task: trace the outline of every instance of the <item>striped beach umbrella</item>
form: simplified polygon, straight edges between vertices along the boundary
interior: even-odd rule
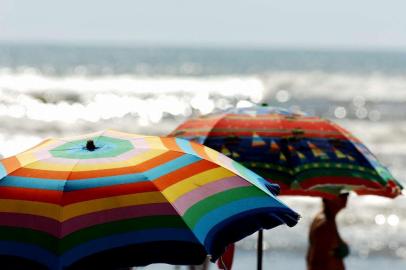
[[[264,105],[245,108],[234,108],[222,113],[209,115],[185,121],[169,135],[187,139],[198,142],[210,147],[239,162],[271,182],[279,184],[281,188],[281,195],[298,195],[317,196],[327,198],[334,198],[339,194],[354,191],[359,194],[367,194],[394,197],[400,194],[402,187],[393,177],[390,173],[361,142],[350,133],[341,127],[325,119],[296,113],[289,110]],[[258,235],[257,252],[258,250],[257,269],[262,269],[262,255],[263,233],[261,229]]]
[[[182,124],[169,135],[196,141],[223,153],[272,182],[281,185],[281,195],[305,195],[332,198],[341,193],[353,191],[359,194],[367,194],[394,197],[400,194],[402,187],[394,178],[386,167],[382,165],[363,143],[345,129],[330,121],[322,118],[264,105],[245,108],[232,109],[226,112],[188,120]]]
[[[209,254],[213,262],[222,254],[227,245],[243,238],[261,228],[270,228],[283,224],[294,226],[298,220],[298,215],[272,195],[275,188],[256,174],[216,151],[196,143],[181,139],[136,135],[109,130],[81,136],[58,139],[49,139],[24,152],[0,161],[0,265],[6,268],[17,263],[24,269],[108,269],[157,263],[182,264],[201,264]]]

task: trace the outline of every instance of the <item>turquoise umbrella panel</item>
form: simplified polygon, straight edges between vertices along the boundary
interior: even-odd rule
[[[87,151],[86,146],[87,140],[78,140],[70,142],[66,142],[65,144],[59,146],[54,149],[49,151],[54,157],[57,157],[71,159],[90,159],[97,158],[114,157],[129,151],[134,148],[130,141],[121,139],[114,138],[103,136],[99,136],[94,139],[94,143],[96,147],[95,151]]]

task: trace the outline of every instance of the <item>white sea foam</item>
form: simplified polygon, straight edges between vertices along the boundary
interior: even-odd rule
[[[273,72],[256,75],[235,75],[196,77],[184,76],[144,76],[128,74],[114,75],[75,75],[53,76],[41,74],[35,69],[16,71],[5,69],[0,71],[0,155],[9,156],[31,147],[46,137],[73,135],[109,128],[137,133],[165,135],[190,116],[209,113],[217,109],[224,109],[237,104],[244,105],[266,101],[282,106],[294,106],[316,111],[318,107],[324,116],[331,117],[366,143],[384,164],[388,165],[395,177],[403,181],[406,174],[406,128],[404,103],[406,99],[406,78],[399,75],[326,73],[305,71]],[[361,256],[376,254],[390,255],[401,258],[405,257],[406,239],[402,233],[406,228],[406,201],[404,197],[394,200],[365,197],[352,197],[348,208],[339,217],[340,229],[344,237],[351,245],[355,253]],[[290,229],[282,227],[267,233],[267,246],[281,250],[297,249],[302,252],[307,247],[307,230],[312,217],[319,209],[319,199],[285,198],[287,203],[302,214],[303,218],[297,227]],[[254,249],[254,238],[249,238],[240,245]],[[371,101],[379,105],[370,106]]]
[[[279,91],[287,91],[292,96],[298,99],[320,98],[328,100],[345,101],[361,98],[368,101],[372,101],[376,102],[381,101],[406,101],[406,75],[393,75],[377,73],[359,74],[337,73],[330,73],[319,71],[310,72],[308,71],[302,71],[294,72],[290,71],[288,72],[275,72],[266,74],[264,80],[268,91],[267,95],[278,96]]]

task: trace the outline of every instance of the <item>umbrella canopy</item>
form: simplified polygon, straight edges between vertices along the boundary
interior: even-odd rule
[[[294,226],[300,217],[271,194],[276,188],[260,177],[227,157],[207,147],[181,139],[136,135],[109,130],[81,136],[59,139],[49,139],[23,153],[1,160],[0,166],[0,259],[3,263],[18,261],[27,265],[27,269],[95,269],[99,267],[106,269],[125,266],[146,265],[151,263],[196,264],[202,263],[208,253],[214,261],[220,256],[228,244],[239,240],[261,228],[270,228],[283,224]]]
[[[220,114],[214,114],[186,121],[169,135],[196,141],[219,151],[246,166],[268,180],[279,184],[281,188],[281,195],[308,195],[332,198],[341,193],[352,191],[362,194],[371,194],[392,197],[397,196],[402,188],[390,173],[360,141],[349,132],[331,121],[317,117],[268,106],[256,106],[247,108],[233,109]]]

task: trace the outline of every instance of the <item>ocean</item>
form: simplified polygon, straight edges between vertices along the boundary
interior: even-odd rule
[[[108,128],[137,133],[162,135],[168,133],[188,117],[202,115],[236,106],[247,106],[253,103],[264,103],[299,110],[331,119],[351,131],[367,145],[382,163],[386,165],[397,179],[406,185],[406,52],[396,51],[361,51],[341,50],[205,48],[74,45],[0,43],[0,155],[6,157],[27,149],[47,137],[57,137],[84,133]],[[406,268],[406,200],[403,196],[394,200],[365,196],[351,196],[347,207],[338,217],[340,232],[351,248],[351,255],[346,262],[349,269],[380,269],[387,264],[394,270]],[[320,200],[316,198],[282,197],[285,202],[302,214],[302,220],[295,228],[280,227],[265,233],[265,269],[285,269],[292,266],[296,269],[305,269],[304,256],[307,245],[308,226],[312,218],[320,208]],[[255,234],[238,243],[238,255],[235,269],[253,269],[255,265]],[[147,267],[146,269],[165,269],[160,265]]]

